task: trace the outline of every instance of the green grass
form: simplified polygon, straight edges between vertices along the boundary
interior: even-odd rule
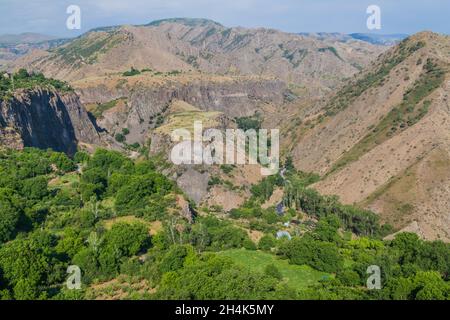
[[[121,98],[114,100],[101,104],[90,104],[86,105],[87,110],[96,118],[101,118],[104,112],[115,107],[119,102],[121,103],[125,103],[126,105],[127,99],[125,98]]]
[[[298,290],[305,289],[307,286],[312,285],[325,278],[332,277],[329,274],[317,271],[307,266],[292,265],[286,260],[279,259],[279,258],[272,254],[259,251],[251,251],[243,249],[234,249],[221,252],[219,254],[230,258],[238,265],[249,268],[250,270],[258,272],[264,272],[264,269],[267,265],[272,264],[276,266],[283,276],[284,281],[291,287]]]
[[[72,185],[75,183],[79,182],[79,177],[78,173],[72,172],[74,173],[68,173],[62,176],[56,178],[49,183],[49,189],[52,190],[60,189],[64,190],[68,190],[72,189]]]

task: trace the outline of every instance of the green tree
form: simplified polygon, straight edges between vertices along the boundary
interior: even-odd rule
[[[16,240],[4,245],[0,250],[0,267],[3,271],[3,277],[14,290],[15,298],[38,298],[39,286],[46,285],[46,278],[51,268],[49,262],[49,248],[39,241],[31,240]]]
[[[74,163],[66,154],[57,152],[52,152],[50,158],[51,163],[55,164],[58,169],[63,172],[70,172],[75,170],[76,168]]]
[[[337,273],[336,277],[343,285],[348,286],[356,286],[361,285],[361,280],[359,275],[356,271],[348,269],[344,269],[346,270],[342,270]]]
[[[343,260],[335,244],[315,240],[305,235],[302,239],[295,238],[288,242],[284,243],[280,249],[280,253],[288,258],[291,263],[301,265],[308,265],[320,271],[335,273],[342,269],[343,265]]]
[[[28,179],[23,182],[22,192],[23,196],[33,200],[40,200],[47,196],[49,192],[48,191],[47,186],[48,188],[48,182],[46,177],[44,176],[39,176],[37,177]]]
[[[82,236],[76,230],[72,228],[67,228],[64,232],[59,240],[55,249],[57,253],[67,255],[70,259],[74,257],[83,247],[84,242]]]
[[[81,151],[79,151],[75,153],[74,158],[74,162],[77,163],[81,164],[82,163],[88,162],[88,161],[90,158],[89,154],[85,152]]]
[[[84,171],[82,177],[81,175],[80,192],[81,192],[83,201],[87,201],[91,199],[92,196],[96,196],[98,199],[102,196],[106,189],[107,185],[107,172],[98,167],[94,167]]]
[[[117,133],[115,136],[115,140],[118,142],[122,143],[125,142],[126,138],[122,133]]]
[[[202,300],[215,299],[219,300],[236,299],[248,299],[255,300],[270,299],[276,296],[279,298],[285,298],[284,292],[278,291],[278,280],[272,277],[259,273],[255,273],[248,270],[240,268],[233,264],[231,259],[209,255],[174,271],[165,273],[162,278],[156,297],[162,299],[185,299]]]
[[[256,250],[257,248],[254,242],[250,239],[245,239],[243,242],[243,247],[248,250]]]
[[[150,245],[150,237],[148,229],[145,224],[139,223],[115,223],[112,227],[105,235],[106,246],[111,247],[118,253],[120,257],[125,256],[130,256],[138,254],[142,250],[146,248]]]
[[[337,243],[341,243],[341,238],[339,235],[338,230],[340,226],[340,222],[336,216],[327,216],[319,221],[314,232],[315,238],[321,241]]]
[[[20,207],[20,198],[14,191],[10,189],[0,188],[0,243],[11,240],[15,232],[22,214],[22,211]]]
[[[181,245],[173,245],[169,250],[164,256],[160,264],[160,269],[162,273],[170,272],[172,271],[176,271],[184,267],[185,260],[189,253],[187,246]]]
[[[73,264],[79,266],[81,270],[83,279],[83,283],[89,284],[94,280],[99,277],[100,272],[99,271],[98,253],[94,248],[90,247],[88,248],[84,248],[77,252],[73,258]]]
[[[274,236],[272,235],[264,235],[260,240],[258,244],[258,248],[261,250],[265,251],[269,251],[276,246],[276,240]]]

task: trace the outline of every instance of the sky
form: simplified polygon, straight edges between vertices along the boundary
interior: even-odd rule
[[[411,34],[424,30],[450,34],[450,0],[0,0],[0,34],[15,34],[25,32],[33,32],[62,37],[76,36],[96,27],[125,24],[143,24],[159,19],[178,17],[203,18],[212,19],[226,26],[259,27],[273,28],[288,32],[334,32],[351,33],[355,32],[388,34],[399,33]],[[81,30],[69,30],[65,24],[69,16],[66,12],[68,5],[78,5],[81,10]],[[381,10],[381,30],[368,30],[366,22],[369,16],[366,12],[368,5],[378,5]]]

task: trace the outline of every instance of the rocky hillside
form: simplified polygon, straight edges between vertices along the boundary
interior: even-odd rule
[[[316,95],[339,84],[342,79],[353,75],[385,49],[385,47],[373,45],[366,42],[355,40],[343,42],[338,39],[319,39],[311,36],[286,33],[269,29],[228,28],[212,21],[200,19],[167,19],[140,26],[123,26],[103,28],[93,30],[66,44],[48,51],[38,51],[19,60],[15,66],[25,67],[44,72],[47,76],[72,81],[94,76],[123,72],[133,67],[140,70],[148,68],[162,72],[179,71],[199,71],[213,74],[274,76],[299,89],[314,89],[307,92]]]
[[[305,171],[319,172],[324,178],[315,185],[322,193],[339,195],[345,203],[357,203],[378,212],[384,220],[394,225],[397,229],[406,228],[432,239],[450,239],[450,191],[448,187],[450,180],[450,136],[449,132],[450,116],[449,89],[450,37],[424,32],[407,39],[381,56],[364,71],[355,77],[315,113],[311,106],[309,114],[303,110],[305,117],[297,132],[297,141],[292,145],[297,167]]]
[[[97,124],[113,135],[125,128],[129,129],[128,142],[134,143],[136,142],[143,143],[146,139],[150,129],[156,129],[168,115],[168,107],[173,101],[178,100],[188,103],[203,111],[214,111],[221,112],[231,118],[247,116],[251,116],[258,112],[262,113],[271,105],[283,105],[288,89],[284,83],[274,79],[254,77],[238,77],[180,74],[156,74],[149,71],[138,75],[126,77],[122,76],[98,77],[73,82],[73,86],[90,112],[97,118]]]
[[[167,153],[170,146],[169,135],[175,128],[191,126],[194,121],[201,119],[208,127],[234,127],[239,117],[257,117],[265,128],[281,128],[283,156],[292,155],[297,168],[308,173],[319,173],[322,179],[312,186],[324,194],[337,194],[343,202],[373,210],[396,229],[413,231],[425,238],[450,240],[450,188],[450,135],[448,130],[450,119],[449,88],[450,37],[425,32],[409,37],[393,47],[386,46],[398,42],[400,37],[365,39],[366,35],[314,34],[291,34],[269,29],[228,28],[212,21],[200,19],[170,19],[153,22],[147,25],[110,27],[93,30],[67,43],[48,50],[38,50],[15,61],[15,68],[23,66],[69,82],[80,100],[105,136],[111,141],[115,139],[127,149],[135,151],[149,150],[152,154]],[[187,194],[198,203],[220,206],[229,210],[242,204],[248,196],[248,187],[262,178],[255,173],[259,168],[235,168],[233,179],[218,168],[195,168],[186,166],[167,171]],[[90,133],[87,113],[79,110],[80,123],[68,116],[77,125],[70,127],[64,119],[66,131],[59,129],[44,134],[59,139],[69,136],[64,142],[48,139],[48,143],[60,150],[74,150],[66,141],[94,143],[98,136],[93,125]],[[35,137],[34,143],[27,137],[25,121],[13,120],[1,122],[3,143],[47,147],[37,132],[48,128],[35,129],[30,137]],[[42,97],[53,102],[47,106],[56,110],[60,98]],[[28,99],[22,99],[15,109],[26,108]],[[64,118],[60,112],[49,113],[62,116],[57,119],[43,119],[43,124]],[[1,107],[3,113],[12,108],[5,105]],[[215,181],[226,181],[221,185],[209,184]]]
[[[15,60],[35,50],[47,50],[60,45],[68,41],[67,39],[57,39],[53,37],[45,35],[33,33],[21,33],[23,34],[14,35],[10,34],[0,35],[0,70],[7,69],[7,66]]]
[[[33,89],[18,89],[11,97],[0,99],[0,147],[7,147],[19,149],[26,147],[35,147],[43,149],[50,148],[54,150],[74,154],[79,144],[100,144],[100,138],[86,111],[80,102],[78,96],[72,92],[61,94],[57,91],[50,89],[35,88]]]

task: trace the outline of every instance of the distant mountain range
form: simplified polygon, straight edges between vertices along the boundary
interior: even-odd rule
[[[18,58],[27,54],[36,49],[47,50],[65,43],[70,39],[63,39],[47,35],[35,33],[23,33],[21,34],[8,34],[0,35],[0,70],[5,69],[8,64]]]
[[[36,43],[53,40],[57,39],[57,37],[42,34],[34,33],[23,33],[19,34],[6,34],[0,35],[0,45],[10,45],[25,44],[25,43],[29,44]]]
[[[126,71],[133,67],[140,70],[149,68],[160,72],[181,71],[187,72],[191,71],[227,75],[251,75],[277,77],[283,81],[307,88],[311,92],[327,91],[339,85],[342,79],[347,78],[358,72],[374,58],[384,51],[386,47],[358,41],[346,42],[332,36],[318,39],[314,36],[301,35],[263,28],[252,29],[239,27],[228,28],[214,21],[203,19],[178,19],[161,20],[138,26],[114,26],[94,29],[53,50],[36,52],[16,62],[15,66],[44,72],[49,77],[67,80],[76,80]]]
[[[408,37],[408,35],[406,34],[391,34],[385,35],[379,34],[357,33],[353,33],[348,36],[351,36],[352,38],[368,42],[373,44],[386,45],[394,45],[398,43]]]
[[[312,36],[322,40],[327,39],[333,38],[340,41],[345,42],[352,40],[358,40],[370,43],[370,44],[388,46],[396,45],[403,40],[409,36],[406,34],[385,34],[357,33],[346,34],[340,33],[335,33],[320,32],[316,33],[298,33],[301,35],[308,36]]]

